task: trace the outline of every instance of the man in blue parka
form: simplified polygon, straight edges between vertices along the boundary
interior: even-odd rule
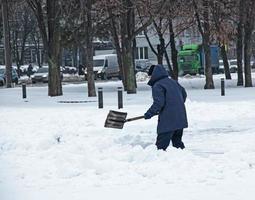
[[[149,70],[148,75],[151,77],[148,83],[152,88],[153,104],[144,115],[144,119],[149,119],[155,115],[158,115],[157,136],[156,147],[160,149],[166,150],[171,140],[174,147],[184,149],[185,147],[182,141],[183,129],[188,127],[185,105],[185,101],[187,96],[185,89],[176,81],[168,77],[168,73],[162,65],[152,65]]]

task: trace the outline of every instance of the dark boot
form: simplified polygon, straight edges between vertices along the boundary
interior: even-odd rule
[[[184,149],[185,147],[184,143],[182,141],[183,129],[179,129],[179,130],[174,131],[174,133],[172,137],[172,146],[176,148],[179,148]]]

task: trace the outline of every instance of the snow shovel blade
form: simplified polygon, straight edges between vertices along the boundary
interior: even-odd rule
[[[126,120],[127,114],[128,113],[115,111],[110,110],[108,114],[105,122],[105,126],[103,127],[111,128],[122,129]]]

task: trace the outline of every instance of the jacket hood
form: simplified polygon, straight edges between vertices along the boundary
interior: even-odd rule
[[[168,77],[168,73],[165,68],[161,65],[157,65],[155,66],[150,79],[148,83],[148,85],[153,86],[158,80]]]

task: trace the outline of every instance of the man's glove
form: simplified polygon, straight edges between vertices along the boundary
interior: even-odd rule
[[[150,119],[152,117],[147,113],[144,114],[144,119]]]

